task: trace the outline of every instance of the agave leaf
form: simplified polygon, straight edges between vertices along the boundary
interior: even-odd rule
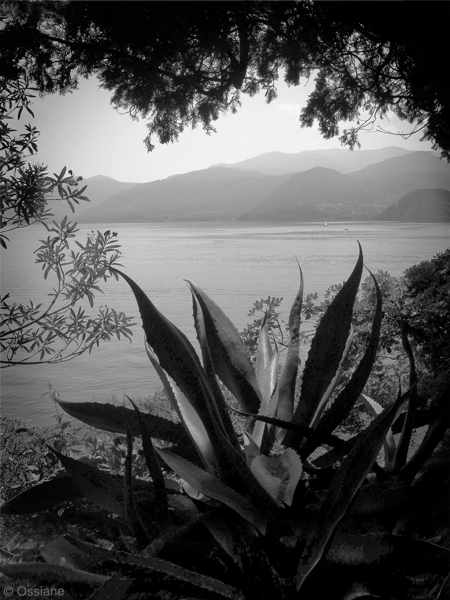
[[[418,485],[433,485],[446,483],[448,484],[450,476],[450,448],[447,448],[433,455],[418,472],[416,477],[415,484]]]
[[[444,600],[444,599],[449,597],[450,595],[450,570],[449,570],[445,578],[438,591],[438,593],[435,600]]]
[[[246,349],[236,328],[216,303],[212,300],[197,286],[193,282],[187,281],[192,293],[200,305],[204,319],[207,339],[215,372],[236,398],[244,409],[250,412],[257,412],[261,401],[259,389],[253,367],[248,357]]]
[[[401,334],[403,347],[408,358],[409,364],[409,382],[410,386],[414,386],[410,396],[403,425],[402,430],[393,461],[393,465],[395,469],[399,469],[405,465],[411,440],[417,407],[417,386],[415,385],[418,381],[414,355],[412,349],[402,318],[400,314]]]
[[[224,484],[218,479],[212,475],[181,458],[167,451],[157,449],[158,453],[167,465],[177,473],[184,480],[201,493],[230,507],[252,524],[264,535],[266,526],[266,518],[263,513],[248,500]]]
[[[343,363],[347,356],[352,344],[354,336],[354,329],[352,324],[350,324],[350,332],[343,352],[342,357],[336,372],[328,387],[320,401],[315,413],[311,421],[310,426],[311,428],[315,428],[317,424],[336,385],[340,372],[341,372]]]
[[[271,343],[268,335],[267,326],[268,313],[266,311],[258,338],[255,363],[255,370],[256,378],[261,391],[265,372],[269,364],[273,351]]]
[[[49,446],[50,449],[60,461],[78,489],[80,493],[93,503],[101,508],[118,515],[125,516],[123,490],[114,478],[106,472],[99,469],[93,466],[61,454]]]
[[[108,403],[86,402],[70,402],[57,399],[59,406],[69,415],[92,427],[113,433],[126,434],[126,431],[123,419],[124,411],[129,424],[130,430],[133,436],[140,436],[140,430],[139,422],[133,410]],[[158,439],[173,443],[176,443],[186,434],[181,424],[172,421],[159,416],[146,413],[142,413],[142,418],[152,433],[152,437]]]
[[[98,564],[105,560],[121,556],[122,553],[114,550],[87,542],[69,534],[65,534],[63,538],[72,546],[78,549],[82,555],[86,557],[85,560],[93,564],[98,568]],[[79,559],[78,554],[76,559],[78,564]],[[82,567],[81,562],[78,566]]]
[[[141,427],[141,434],[145,461],[154,485],[154,502],[156,509],[156,521],[159,525],[161,531],[171,524],[168,512],[168,502],[165,481],[162,471],[157,461],[156,456],[151,439],[149,431],[146,424],[143,420],[140,412],[135,403],[127,395],[127,398],[131,403],[138,417]]]
[[[382,300],[380,288],[373,274],[369,271],[375,286],[377,300],[375,312],[372,325],[371,333],[367,347],[362,359],[353,373],[348,383],[335,400],[332,405],[322,417],[317,428],[317,436],[314,436],[305,446],[302,455],[306,457],[315,450],[320,443],[320,437],[325,432],[330,433],[346,419],[360,396],[369,377],[375,360],[378,346],[382,320]]]
[[[210,422],[211,427],[207,431],[210,441],[214,440],[214,458],[217,457],[216,463],[211,463],[211,473],[220,473],[220,479],[226,484],[238,491],[246,494],[250,494],[253,500],[260,506],[264,506],[267,510],[276,512],[279,508],[272,498],[254,477],[244,461],[241,451],[237,451],[231,444],[218,426],[215,419],[211,417]],[[153,356],[155,369],[162,371],[156,358]],[[180,411],[179,415],[182,421],[184,417],[181,411],[181,403],[179,406]],[[197,439],[201,441],[205,439],[203,435],[199,435]],[[148,349],[149,356],[152,361],[152,352]],[[192,435],[193,431],[186,427],[187,431]],[[191,405],[187,402],[182,406],[186,407]],[[169,387],[166,387],[166,391],[169,392]],[[171,386],[175,385],[171,381]],[[204,391],[208,394],[208,389]],[[165,376],[167,380],[167,374]]]
[[[252,436],[246,431],[242,428],[243,437],[244,451],[247,464],[251,464],[253,459],[260,455],[260,448],[255,442]]]
[[[293,416],[293,412],[296,382],[297,378],[299,364],[300,330],[304,283],[303,274],[299,264],[300,282],[299,290],[290,311],[289,319],[288,323],[289,327],[290,337],[286,360],[279,380],[278,390],[278,398],[277,417],[282,420],[290,422]],[[284,432],[281,436],[277,434],[277,438],[284,437]]]
[[[166,372],[161,366],[157,357],[147,342],[145,345],[148,356],[155,370],[163,383],[167,396],[172,407],[176,412],[187,433],[192,441],[203,463],[209,472],[217,472],[217,462],[209,434],[199,415],[192,404]]]
[[[77,499],[83,497],[78,488],[70,477],[66,474],[63,475],[59,474],[53,478],[38,484],[18,494],[9,500],[3,503],[0,508],[3,515],[12,514],[30,514],[50,509],[63,502]]]
[[[296,487],[302,475],[302,464],[300,458],[294,450],[287,448],[281,455],[275,456],[269,456],[261,455],[255,458],[251,463],[250,467],[255,476],[274,499],[290,506],[292,503]]]
[[[118,561],[111,561],[111,566],[119,572],[122,567],[124,561],[127,565],[127,572],[139,581],[145,581],[146,587],[146,597],[152,597],[152,593],[162,591],[161,586],[163,581],[164,591],[168,592],[169,597],[190,598],[199,594],[212,600],[244,600],[236,589],[220,581],[189,570],[167,561],[155,558],[144,558],[138,555],[128,554]]]
[[[192,345],[184,333],[182,332],[156,308],[144,292],[130,277],[115,269],[110,269],[124,278],[134,293],[140,312],[147,343],[152,352],[156,357],[161,368],[173,381],[190,403],[209,432],[214,429],[205,397],[205,390],[209,389],[206,378],[198,357]]]
[[[251,538],[256,538],[258,544],[258,536],[253,528],[248,521],[241,519],[231,520],[223,509],[216,509],[210,513],[206,515],[203,521],[205,525],[211,533],[216,541],[234,561],[239,567],[240,571],[245,573],[246,567],[245,561],[249,559],[249,546]]]
[[[436,403],[437,407],[434,413],[434,416],[426,433],[419,447],[404,467],[400,469],[399,476],[405,483],[410,483],[423,466],[441,440],[444,434],[449,427],[450,403],[447,401],[450,396],[450,386],[446,386]]]
[[[276,393],[277,381],[277,374],[279,354],[276,344],[275,347],[261,383],[262,400],[259,412],[259,415],[274,416],[278,402],[278,396],[274,397]],[[263,421],[257,421],[254,427],[252,437],[257,446],[261,448],[266,425]]]
[[[133,438],[130,431],[125,416],[124,420],[127,431],[126,438],[127,452],[125,457],[123,485],[124,508],[128,522],[131,527],[139,547],[145,547],[153,538],[157,530],[157,526],[151,519],[148,513],[144,516],[141,512],[139,507],[135,499],[133,488],[132,472],[133,450]]]
[[[363,263],[363,256],[361,247],[359,244],[359,258],[349,278],[328,308],[318,326],[310,348],[304,370],[300,398],[292,420],[294,424],[309,425],[321,399],[329,386],[339,366],[345,347],[350,329],[353,307],[361,278]],[[292,433],[288,431],[283,442],[286,446],[297,447],[299,441]]]
[[[298,425],[273,417],[262,415],[253,415],[230,407],[230,410],[238,414],[255,419],[288,431],[291,431],[304,437],[311,437],[316,436],[316,431],[306,426]],[[320,439],[322,443],[332,446],[335,450],[339,448],[340,452],[335,460],[349,451],[353,446],[358,436],[356,436],[350,440],[344,440],[335,435],[324,432]]]
[[[278,346],[276,344],[267,368],[264,374],[264,377],[262,381],[261,391],[263,400],[260,407],[259,413],[264,415],[268,407],[270,401],[274,393],[277,383],[277,376],[279,356]]]
[[[183,404],[186,409],[187,404],[191,405],[198,417],[198,439],[207,447],[208,441],[200,429],[201,422],[209,438],[210,447],[206,451],[212,450],[209,460],[211,469],[220,466],[221,472],[227,473],[229,478],[235,478],[239,474],[239,470],[236,466],[236,460],[243,460],[236,449],[231,445],[222,433],[211,409],[210,405],[213,401],[211,389],[196,353],[186,336],[165,317],[156,308],[135,282],[123,273],[115,271],[123,277],[130,286],[136,298],[141,315],[148,345],[152,352],[157,358],[158,363],[161,368],[179,389],[188,402]],[[212,464],[217,457],[217,463]]]
[[[119,271],[113,270],[124,278],[130,286],[136,298],[141,315],[148,345],[156,356],[160,366],[175,383],[191,404],[206,429],[213,447],[221,477],[226,484],[239,491],[245,490],[251,496],[252,501],[275,514],[279,514],[280,508],[254,477],[248,468],[240,451],[236,450],[223,434],[214,416],[210,405],[213,401],[211,389],[194,349],[185,335],[160,313],[134,281]],[[238,363],[237,357],[243,358],[240,352],[232,353],[235,343],[232,330],[221,317],[220,309],[214,307],[198,289],[195,294],[203,311],[208,338],[212,329],[212,339],[219,337],[221,352],[228,349]],[[247,359],[256,388],[256,379],[251,364]],[[212,314],[217,320],[217,331],[213,331],[216,326]],[[256,404],[259,408],[260,402],[258,396]],[[244,345],[237,334],[241,345]]]
[[[191,531],[193,527],[200,523],[202,523],[206,513],[201,513],[197,511],[196,513],[192,515],[180,525],[169,526],[159,537],[154,539],[150,545],[146,549],[146,557],[154,558],[168,545],[176,542]]]
[[[323,439],[324,443],[333,446],[332,450],[320,456],[312,461],[313,465],[319,468],[325,468],[335,463],[351,449],[362,440],[367,430],[364,430],[347,440],[341,440],[342,443],[335,444],[325,441],[329,439],[332,440],[334,436],[329,437],[331,434],[326,435],[326,432],[323,432],[325,435]],[[402,407],[404,403],[408,398],[411,391],[410,387],[401,397],[400,407]],[[400,408],[397,412],[394,418],[394,421],[398,420],[402,409]],[[322,433],[322,431],[317,430],[317,434]],[[302,452],[300,455],[303,458]]]
[[[103,583],[108,580],[107,576],[87,572],[70,568],[42,563],[30,563],[21,562],[17,563],[0,564],[0,572],[7,576],[15,579],[36,580],[40,582],[73,583],[84,583],[94,585],[98,585]]]
[[[391,468],[394,460],[395,452],[396,447],[394,437],[391,428],[389,428],[384,442],[385,468]],[[360,398],[366,407],[372,414],[375,417],[383,411],[383,407],[378,403],[364,394],[361,394]]]
[[[237,451],[240,452],[240,444],[233,426],[225,399],[218,383],[211,354],[210,342],[207,335],[204,316],[200,304],[192,292],[194,323],[201,349],[203,360],[203,366],[211,391],[211,401],[207,404],[213,414],[212,418],[220,427],[223,434]]]
[[[386,434],[397,414],[405,402],[405,397],[400,395],[392,406],[376,417],[364,432],[364,434],[353,447],[342,462],[333,479],[322,505],[319,517],[303,552],[297,571],[297,590],[301,587],[306,578],[322,557],[325,548],[336,526],[345,514],[351,502],[376,459],[384,441]]]
[[[438,487],[430,486],[424,487],[415,485],[410,488],[404,488],[411,490],[409,501],[403,506],[401,511],[398,511],[399,516],[393,529],[393,533],[400,533],[412,531],[417,531],[417,520],[422,521],[425,514],[428,521],[433,517],[446,512],[447,517],[450,504],[450,488],[446,487]]]
[[[414,429],[430,424],[434,416],[433,412],[429,407],[424,409],[417,409],[415,416],[413,427]],[[402,433],[401,432],[404,425],[406,414],[402,413],[394,422],[392,426],[392,430],[394,434]]]
[[[281,581],[273,567],[273,562],[268,558],[261,542],[260,537],[252,525],[239,517],[231,518],[225,509],[216,509],[204,518],[204,523],[216,541],[232,559],[242,575],[240,586],[245,598],[272,598],[291,597],[286,595],[280,596],[279,591],[282,586],[276,586]],[[249,573],[258,573],[258,577],[250,577]],[[287,583],[283,580],[284,589]]]
[[[129,596],[128,591],[134,582],[131,578],[117,574],[112,575],[104,584],[89,597],[89,600],[126,600]]]

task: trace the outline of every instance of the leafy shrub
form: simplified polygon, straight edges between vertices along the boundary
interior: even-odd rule
[[[433,376],[443,373],[450,374],[450,353],[448,340],[450,336],[450,248],[443,253],[438,254],[431,260],[422,262],[409,268],[405,272],[406,297],[405,306],[407,313],[407,322],[408,334],[415,340],[421,361]]]

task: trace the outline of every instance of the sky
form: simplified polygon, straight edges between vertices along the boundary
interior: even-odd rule
[[[228,113],[220,117],[215,124],[217,132],[207,135],[200,126],[196,130],[186,129],[177,142],[163,146],[154,138],[155,149],[148,154],[143,142],[147,132],[145,120],[133,121],[128,114],[119,114],[110,103],[111,93],[100,88],[99,83],[95,78],[80,81],[78,90],[64,96],[56,95],[35,98],[32,108],[35,115],[33,122],[41,133],[38,144],[39,150],[36,160],[48,166],[51,172],[58,172],[65,166],[84,178],[105,174],[119,181],[136,182],[147,182],[186,172],[203,169],[218,163],[233,163],[272,151],[295,153],[302,151],[341,147],[338,139],[324,140],[316,127],[300,128],[299,114],[314,86],[314,81],[302,81],[299,86],[289,88],[280,78],[277,99],[268,105],[262,93],[252,98],[242,96],[242,106],[235,115]],[[395,145],[412,150],[431,150],[431,143],[420,141],[420,133],[405,141],[402,137],[372,132],[362,132],[359,137],[363,150]],[[410,131],[411,125],[392,116],[380,122],[384,128],[393,131]]]

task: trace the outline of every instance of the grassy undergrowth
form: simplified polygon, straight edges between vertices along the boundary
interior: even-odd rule
[[[49,448],[49,446],[64,454],[117,474],[123,474],[126,451],[126,436],[106,432],[86,426],[64,414],[56,413],[54,425],[42,427],[35,426],[21,420],[0,418],[1,447],[0,502],[6,501],[32,486],[63,472],[60,462]],[[1,518],[0,560],[13,561],[35,559],[42,544],[54,538],[55,534],[70,533],[93,543],[126,545],[127,540],[122,539],[120,523],[84,499],[64,503],[50,510],[30,515],[6,515]],[[141,409],[168,417],[172,415],[163,392],[158,392],[146,399],[142,398],[135,400]],[[134,449],[134,476],[146,479],[148,472],[141,451],[141,444],[136,441]]]

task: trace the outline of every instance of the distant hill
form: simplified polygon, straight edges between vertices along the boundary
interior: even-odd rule
[[[66,201],[49,202],[50,207],[55,216],[56,220],[61,220],[66,214],[74,220],[80,220],[80,217],[88,211],[102,203],[104,200],[121,191],[130,189],[136,185],[135,183],[120,182],[113,178],[102,175],[97,175],[80,181],[77,188],[80,189],[87,184],[87,188],[83,194],[89,198],[91,202],[81,201],[78,205],[74,205],[75,213],[72,213]]]
[[[414,152],[403,148],[394,146],[390,146],[379,149],[369,150],[352,150],[340,148],[314,151],[330,158],[346,169],[346,173],[362,169],[368,166],[388,159],[413,153]]]
[[[132,188],[118,193],[99,206],[88,211],[82,216],[81,222],[100,222],[106,219],[112,222],[123,222],[181,220],[224,220],[234,218],[242,212],[256,206],[273,190],[285,181],[286,176],[277,177],[265,175],[261,173],[221,167],[213,167],[208,169],[172,176],[166,179],[138,185]]]
[[[369,165],[394,157],[411,153],[412,151],[393,146],[375,150],[365,150],[331,149],[307,151],[296,153],[268,152],[246,160],[231,164],[221,164],[215,166],[220,166],[257,171],[268,174],[280,175],[305,171],[317,167],[331,168],[341,173],[347,173],[361,169]]]
[[[80,214],[79,221],[87,223],[110,222],[197,221],[241,219],[250,220],[365,220],[374,218],[386,208],[414,190],[430,188],[450,189],[450,165],[442,161],[433,152],[406,152],[347,174],[332,168],[316,166],[310,169],[292,174],[274,175],[255,170],[217,166],[142,184],[115,184],[129,187],[123,188],[102,202]],[[255,158],[260,166],[273,155],[277,156],[283,153],[270,153]],[[365,151],[377,153],[369,155],[373,158],[385,155],[380,151]],[[395,153],[404,149],[386,148],[386,153]],[[315,153],[305,153],[309,158]]]
[[[384,210],[377,218],[377,220],[386,221],[425,222],[450,222],[450,191],[442,189],[419,189],[404,196],[395,204]]]
[[[417,189],[432,188],[450,189],[450,164],[440,159],[432,152],[419,151],[385,160],[349,174],[356,181],[363,182],[368,186],[378,190],[378,202],[386,205],[397,201],[406,194]]]
[[[278,152],[269,152],[246,160],[231,164],[226,164],[216,165],[230,168],[256,171],[267,174],[276,175],[290,174],[308,170],[317,167],[329,168],[344,173],[349,171],[348,167],[343,167],[340,163],[321,153],[310,151],[304,151],[302,152],[293,154]]]
[[[314,220],[345,220],[352,219],[354,213],[364,213],[364,218],[369,218],[380,211],[383,207],[374,207],[376,195],[372,189],[357,181],[332,169],[316,167],[310,170],[294,174],[273,192],[267,196],[266,200],[252,210],[239,216],[241,220],[284,220],[291,219],[303,221]]]

